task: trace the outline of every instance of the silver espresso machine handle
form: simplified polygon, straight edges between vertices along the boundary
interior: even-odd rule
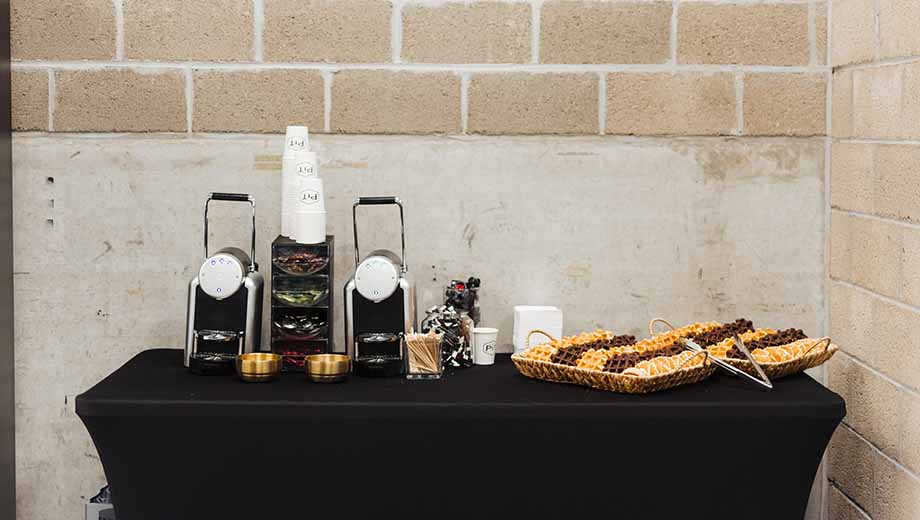
[[[358,206],[365,205],[395,205],[399,207],[401,232],[401,254],[400,258],[401,266],[401,271],[404,275],[407,271],[404,221],[404,216],[403,207],[399,198],[392,196],[378,196],[374,197],[360,197],[356,199],[353,205],[353,223],[355,251],[355,263],[356,269],[360,262],[360,258],[358,238],[356,210]]]
[[[209,223],[208,214],[209,204],[212,200],[217,201],[240,202],[247,202],[251,205],[252,217],[250,262],[249,271],[253,272],[257,271],[257,265],[255,256],[256,246],[256,229],[255,206],[254,197],[248,194],[236,193],[210,192],[205,205],[204,218],[204,249],[205,259],[209,258],[208,243],[208,229]]]

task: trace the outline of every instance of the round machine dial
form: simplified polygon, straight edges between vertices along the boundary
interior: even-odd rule
[[[365,298],[376,303],[386,299],[394,293],[398,287],[399,281],[399,266],[395,265],[388,257],[375,255],[367,258],[358,265],[355,274],[355,283],[357,291]]]
[[[207,295],[219,300],[232,296],[243,284],[244,271],[242,263],[234,256],[226,253],[218,253],[209,258],[202,264],[198,274],[199,285]]]

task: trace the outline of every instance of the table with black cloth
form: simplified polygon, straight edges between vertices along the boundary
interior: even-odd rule
[[[77,399],[75,408],[94,440],[112,491],[118,520],[199,520],[341,518],[573,519],[580,518],[663,519],[802,519],[822,452],[845,413],[844,400],[804,374],[779,380],[772,392],[764,392],[734,377],[718,375],[703,383],[644,396],[624,395],[528,379],[518,374],[508,356],[498,356],[495,365],[459,371],[441,382],[351,378],[341,384],[312,384],[296,373],[267,384],[246,384],[231,377],[195,376],[183,369],[181,350],[157,349],[141,353]]]

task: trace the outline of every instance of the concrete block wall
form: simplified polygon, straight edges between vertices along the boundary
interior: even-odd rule
[[[828,384],[847,399],[848,415],[828,450],[828,520],[861,519],[903,520],[920,518],[920,339],[912,331],[920,325],[920,143],[920,4],[913,0],[833,0],[831,8],[831,58],[833,66],[830,165],[830,241],[829,330],[844,350],[829,365]]]
[[[198,3],[183,0],[13,0],[12,49],[14,59],[15,127],[21,130],[69,132],[276,132],[296,115],[316,132],[362,134],[542,134],[819,136],[825,134],[826,50],[826,3],[812,0],[701,1],[591,0],[432,1],[426,0],[219,0]]]

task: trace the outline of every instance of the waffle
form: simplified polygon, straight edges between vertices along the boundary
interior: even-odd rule
[[[577,366],[579,360],[586,351],[594,349],[590,343],[585,345],[575,345],[559,349],[551,356],[550,361],[554,363],[570,366]]]
[[[638,363],[658,357],[665,356],[672,356],[680,353],[685,349],[676,342],[668,346],[655,350],[640,352],[631,350],[611,355],[603,368],[605,372],[620,373],[629,368],[636,366]]]
[[[707,348],[711,355],[721,358],[746,359],[735,346],[735,342],[733,337],[729,337],[715,345],[712,345]],[[746,346],[762,338],[776,333],[777,331],[773,329],[763,328],[748,332],[743,333],[739,335]]]
[[[802,356],[816,343],[813,339],[804,338],[782,346],[773,346],[762,348],[758,348],[751,351],[752,357],[759,363],[775,363],[789,361]]]
[[[549,345],[545,344],[535,346],[525,351],[524,355],[526,358],[543,361],[551,361],[552,357],[557,353],[557,349]]]
[[[696,323],[658,334],[650,338],[640,341],[634,345],[634,350],[640,352],[651,351],[655,351],[670,347],[677,344],[679,338],[705,333],[721,326],[718,322],[703,322],[701,323]]]
[[[576,367],[581,368],[585,368],[595,370],[602,370],[608,361],[609,355],[606,349],[597,350],[593,349],[589,349],[578,359]]]

